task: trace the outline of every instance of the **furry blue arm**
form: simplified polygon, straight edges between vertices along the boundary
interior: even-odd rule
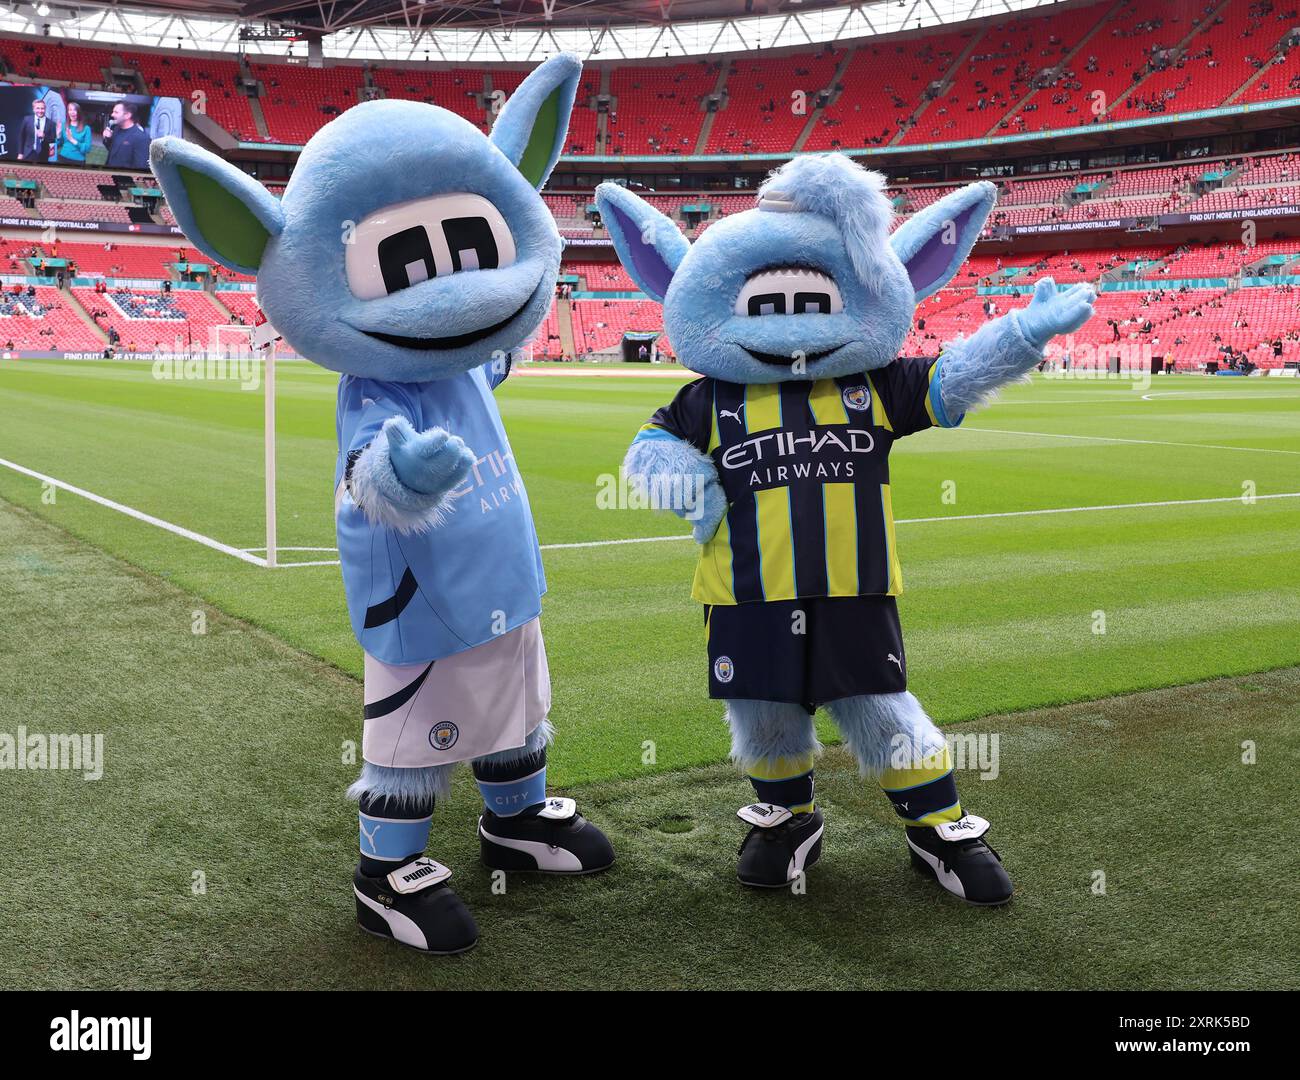
[[[693,524],[693,537],[701,545],[712,538],[727,511],[727,500],[712,460],[693,446],[661,429],[649,428],[637,435],[625,457],[624,468],[631,482],[650,497],[655,508],[668,509]]]
[[[1017,380],[1042,360],[1042,350],[1026,340],[1015,317],[1012,313],[985,323],[971,337],[959,339],[944,346],[938,369],[939,390],[944,412],[955,421],[966,411],[986,404],[1000,387]]]
[[[417,434],[404,417],[396,416],[386,421],[379,433],[356,459],[351,468],[348,485],[354,501],[372,524],[387,526],[403,533],[421,532],[439,524],[451,508],[454,490],[464,482],[474,464],[474,455],[461,440],[439,429]]]
[[[970,337],[945,345],[939,367],[940,399],[947,416],[958,417],[967,410],[986,404],[998,388],[1019,379],[1043,359],[1043,350],[1054,336],[1074,332],[1092,316],[1095,293],[1089,285],[1080,283],[1059,293],[1052,278],[1044,278],[1036,284],[1033,298],[1028,306],[986,323]]]

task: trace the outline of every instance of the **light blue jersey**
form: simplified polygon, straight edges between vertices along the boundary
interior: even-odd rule
[[[350,618],[358,640],[369,655],[390,664],[425,663],[477,646],[537,617],[545,585],[539,547],[526,492],[492,394],[504,375],[491,374],[486,366],[445,379],[420,383],[390,382],[344,375],[339,383],[337,419],[339,454],[335,475],[337,535]],[[454,508],[439,525],[421,533],[405,534],[368,522],[343,483],[349,459],[381,435],[383,422],[396,415],[404,416],[418,432],[439,426],[462,438],[477,456],[472,476],[455,493]]]

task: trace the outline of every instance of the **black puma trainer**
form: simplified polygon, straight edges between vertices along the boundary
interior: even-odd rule
[[[745,885],[763,888],[783,888],[816,862],[821,855],[824,820],[821,810],[797,814],[784,807],[769,803],[755,803],[740,809],[736,815],[753,826],[739,848],[738,878]]]
[[[384,876],[372,877],[362,874],[359,864],[354,874],[354,887],[358,924],[367,932],[430,954],[447,955],[466,951],[477,943],[479,932],[472,915],[447,883],[452,873],[448,868],[421,856]]]
[[[558,874],[587,874],[607,869],[614,861],[614,852],[608,839],[601,830],[578,813],[573,799],[550,797],[538,812],[503,817],[486,810],[479,820],[482,862],[489,868],[511,872],[538,872]]]
[[[945,890],[973,905],[995,906],[1007,903],[1013,895],[1013,886],[997,852],[988,845],[984,838],[990,826],[988,820],[968,814],[957,821],[931,827],[908,826],[905,830],[913,866],[934,878]]]

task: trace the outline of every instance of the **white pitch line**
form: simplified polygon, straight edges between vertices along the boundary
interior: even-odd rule
[[[1294,399],[1300,396],[1295,393],[1274,393],[1270,392],[1256,393],[1248,391],[1236,392],[1210,391],[1157,391],[1142,395],[1142,400],[1149,401],[1165,397],[1186,397],[1207,398],[1217,400],[1247,400],[1252,401],[1264,398],[1275,399],[1281,398]]]
[[[1075,507],[1051,508],[1006,512],[996,512],[962,515],[948,515],[909,519],[896,519],[896,524],[909,524],[967,520],[1036,516],[1129,509],[1228,503],[1246,503],[1241,495],[1195,499],[1139,502],[1124,504],[1109,504]],[[1256,501],[1278,499],[1300,498],[1300,492],[1257,495],[1253,497]]]
[[[251,553],[261,548],[242,549],[227,544],[4,459],[0,457],[0,465],[47,483],[138,520],[257,566],[266,567],[266,560]],[[1038,516],[1104,511],[1244,502],[1242,496],[1234,496],[1036,509],[1017,511],[938,516],[895,520],[898,525]],[[542,550],[562,550],[686,540],[693,539],[689,534],[540,545]],[[281,563],[277,568],[337,566],[340,559]],[[1257,501],[1300,498],[1300,492],[1255,495]],[[278,551],[335,552],[335,547],[279,547]]]
[[[1163,446],[1185,448],[1252,452],[1300,456],[1300,450],[1294,450],[1180,442],[1054,433],[1046,433],[1004,429],[995,429],[965,426],[955,430],[972,431],[1021,436],[1107,442],[1114,443]]]
[[[115,501],[7,460],[0,457],[0,465],[128,516],[254,565],[266,567],[266,560],[235,547]]]
[[[1054,515],[1102,511],[1230,503],[1244,503],[1241,495],[1179,500],[1147,501],[1123,504],[1111,504],[955,515],[947,515],[895,520],[897,525]],[[690,534],[661,536],[541,545],[541,550],[577,549],[671,541],[684,541],[693,539]],[[1300,492],[1255,495],[1256,501],[1282,499],[1300,498]],[[336,560],[327,562],[308,562],[284,565],[291,566],[338,565]]]
[[[285,546],[277,545],[276,552],[336,552],[338,548],[331,546],[326,547],[314,546]],[[253,553],[266,551],[266,547],[251,547],[242,549],[242,550]]]
[[[678,535],[580,542],[539,545],[542,551],[551,550],[587,548],[596,547],[681,540],[693,538],[688,534],[684,536]]]

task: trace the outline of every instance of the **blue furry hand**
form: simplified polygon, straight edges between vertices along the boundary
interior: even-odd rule
[[[709,479],[705,484],[704,495],[699,518],[693,522],[692,534],[695,541],[700,544],[706,544],[715,534],[728,509],[728,501],[721,485],[716,479]]]
[[[385,423],[383,430],[387,438],[390,462],[393,472],[402,485],[410,490],[429,497],[440,498],[461,485],[469,476],[476,460],[475,455],[460,438],[441,428],[433,428],[418,434],[405,417],[394,417]]]
[[[1058,292],[1053,278],[1047,277],[1037,282],[1031,302],[1028,307],[1012,312],[1027,343],[1041,351],[1053,337],[1077,330],[1092,317],[1096,294],[1092,287],[1085,283],[1076,284],[1063,292]]]

